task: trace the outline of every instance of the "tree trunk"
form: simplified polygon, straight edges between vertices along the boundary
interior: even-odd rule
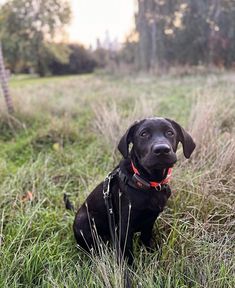
[[[4,65],[2,49],[1,42],[0,44],[0,80],[3,93],[7,107],[9,113],[13,113],[14,112],[13,103],[10,93],[8,85],[8,80],[7,78],[5,69]]]
[[[158,66],[157,47],[157,25],[155,17],[152,19],[151,26],[151,49],[152,47],[151,56],[151,68],[154,69]]]
[[[138,11],[136,17],[136,25],[139,36],[138,51],[138,58],[137,56],[138,62],[138,68],[141,70],[148,70],[150,67],[150,57],[151,59],[150,44],[151,40],[150,39],[150,34],[147,16],[147,5],[148,3],[144,0],[138,0]]]
[[[210,31],[209,40],[209,64],[214,64],[216,51],[216,47],[218,44],[216,41],[216,36],[217,32],[219,35],[219,32],[215,31],[213,26],[212,26]],[[212,6],[210,17],[210,19],[213,23],[213,25],[216,25],[218,22],[221,12],[221,0],[212,0],[211,6]]]

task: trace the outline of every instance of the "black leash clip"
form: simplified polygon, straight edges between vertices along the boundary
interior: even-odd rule
[[[103,195],[104,199],[105,199],[109,197],[110,197],[110,187],[112,179],[119,173],[120,169],[118,169],[120,168],[116,169],[108,174],[105,179],[103,183]]]
[[[103,196],[104,198],[108,198],[110,195],[110,184],[112,177],[111,173],[109,173],[105,179],[103,183]]]

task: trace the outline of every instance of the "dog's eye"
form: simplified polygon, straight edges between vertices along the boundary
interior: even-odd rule
[[[144,131],[143,130],[140,134],[141,137],[147,137],[148,136],[148,132]]]
[[[166,132],[167,136],[171,136],[170,137],[174,135],[174,132],[170,130]]]

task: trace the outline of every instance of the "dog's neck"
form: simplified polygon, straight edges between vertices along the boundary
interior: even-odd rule
[[[152,171],[147,171],[145,168],[140,165],[138,160],[137,157],[134,152],[132,152],[130,158],[130,162],[132,161],[134,165],[137,169],[141,176],[142,176],[146,179],[150,181],[154,181],[161,182],[165,177],[167,168],[157,169],[158,168],[150,170]],[[132,167],[131,168],[133,171]],[[131,167],[131,164],[130,165]]]

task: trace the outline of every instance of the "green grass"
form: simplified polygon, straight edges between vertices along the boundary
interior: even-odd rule
[[[27,85],[42,84],[44,84],[53,81],[53,82],[60,81],[60,82],[64,80],[66,81],[68,79],[74,79],[77,77],[75,76],[62,76],[64,77],[59,76],[55,77],[56,76],[51,76],[40,78],[39,77],[35,75],[21,74],[22,75],[17,75],[13,76],[10,80],[10,86],[14,88],[17,87],[22,87]]]
[[[156,78],[152,76],[118,77],[103,75],[94,75],[48,78],[44,79],[32,78],[13,79],[10,84],[16,109],[14,117],[8,117],[4,112],[4,104],[1,98],[0,140],[0,287],[123,287],[123,267],[118,267],[111,252],[104,247],[100,258],[90,259],[77,249],[72,230],[73,214],[64,210],[63,193],[68,193],[74,203],[79,206],[90,192],[118,162],[120,155],[114,149],[119,137],[135,118],[154,115],[172,118],[191,130],[198,147],[190,161],[184,161],[181,151],[179,155],[179,164],[175,167],[172,188],[176,190],[154,228],[154,238],[159,248],[153,253],[149,253],[139,245],[137,237],[135,247],[136,268],[130,271],[134,287],[179,287],[211,287],[216,288],[235,287],[234,229],[235,145],[234,126],[235,102],[234,73],[226,74],[177,78],[169,77]],[[29,191],[33,193],[33,201],[23,201],[23,196]]]

